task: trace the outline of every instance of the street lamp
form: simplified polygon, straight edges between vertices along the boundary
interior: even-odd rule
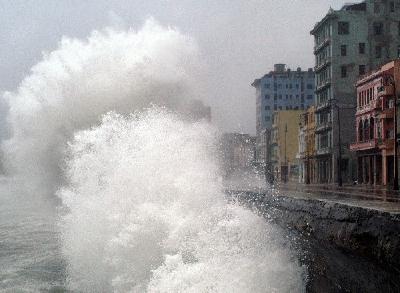
[[[396,87],[394,82],[393,84],[395,96],[394,94],[394,119],[393,123],[394,127],[393,131],[394,133],[394,148],[393,159],[394,171],[394,175],[393,190],[399,190],[398,177],[398,162],[397,149],[398,145],[397,140],[397,108],[398,98],[396,92]]]
[[[288,133],[287,124],[286,122],[285,127],[285,170],[284,181],[286,184],[288,180],[287,176],[288,178],[288,169],[287,152],[287,131]]]

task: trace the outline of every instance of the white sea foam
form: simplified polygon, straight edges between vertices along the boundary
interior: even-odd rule
[[[147,106],[151,103],[176,107],[191,96],[192,73],[196,68],[197,51],[195,41],[173,29],[164,28],[150,19],[141,30],[117,31],[110,29],[93,32],[87,40],[80,40],[63,37],[57,50],[44,55],[43,60],[33,67],[30,75],[24,79],[16,92],[6,92],[4,96],[10,106],[8,121],[12,137],[3,144],[6,169],[9,174],[23,177],[32,193],[52,192],[61,181],[60,164],[64,155],[66,143],[76,130],[85,129],[99,122],[101,115],[111,111],[125,114]]]
[[[277,230],[258,216],[236,204],[227,204],[218,179],[218,168],[214,160],[215,132],[205,123],[189,124],[162,110],[152,109],[144,113],[127,118],[112,114],[105,115],[101,126],[88,131],[78,132],[70,148],[70,158],[68,162],[69,185],[59,193],[69,211],[63,220],[64,242],[64,253],[69,261],[69,272],[71,288],[95,292],[301,292],[303,287],[303,272]]]

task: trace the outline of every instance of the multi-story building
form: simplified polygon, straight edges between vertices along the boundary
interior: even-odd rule
[[[356,169],[353,156],[349,149],[349,145],[354,135],[354,127],[346,127],[353,124],[356,103],[354,85],[357,79],[371,70],[399,56],[400,42],[400,0],[393,1],[381,0],[367,0],[357,4],[346,4],[339,10],[330,9],[328,13],[321,21],[316,24],[311,33],[314,37],[315,43],[314,52],[315,56],[316,106],[316,151],[318,182],[323,183],[327,182],[350,181],[355,177]],[[343,124],[339,133],[340,123]],[[340,166],[341,173],[338,172]]]
[[[221,150],[224,175],[228,177],[234,173],[248,171],[252,169],[254,164],[255,156],[255,137],[250,136],[249,134],[231,133],[227,133],[222,135],[221,144],[222,150]]]
[[[300,114],[299,133],[299,148],[297,156],[299,160],[299,183],[315,183],[316,179],[315,148],[315,106],[310,106],[305,113]]]
[[[384,65],[374,72],[360,79],[357,83],[357,97],[356,128],[356,142],[351,145],[351,150],[356,151],[358,164],[358,183],[378,185],[385,185],[392,184],[395,177],[394,166],[394,158],[395,140],[394,125],[396,92],[400,92],[400,61],[399,59]]]
[[[256,88],[256,118],[257,140],[257,160],[261,162],[265,162],[265,156],[261,155],[264,151],[262,141],[265,135],[265,129],[271,129],[272,125],[272,115],[274,111],[291,110],[304,110],[314,102],[314,74],[313,70],[303,71],[299,68],[295,71],[286,68],[286,64],[274,64],[274,70],[253,82],[252,86]]]
[[[287,110],[283,111],[277,111],[273,113],[273,121],[271,133],[270,147],[271,151],[271,164],[275,180],[285,181],[298,176],[298,161],[296,157],[298,146],[297,140],[292,138],[298,137],[299,125],[299,120],[300,114],[304,111],[298,110]]]

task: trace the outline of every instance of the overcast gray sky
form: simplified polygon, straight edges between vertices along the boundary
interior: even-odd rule
[[[292,69],[300,66],[304,68],[312,67],[314,60],[312,52],[313,40],[309,33],[314,24],[326,14],[330,6],[337,9],[346,1],[340,0],[170,0],[9,0],[0,0],[0,90],[14,90],[24,76],[28,74],[30,67],[40,60],[43,52],[55,49],[62,36],[85,38],[93,29],[101,29],[109,25],[139,28],[148,17],[153,17],[163,25],[173,26],[197,40],[207,69],[207,103],[212,106],[213,120],[225,131],[255,132],[255,91],[250,85],[252,81],[272,69],[274,63],[287,63]]]

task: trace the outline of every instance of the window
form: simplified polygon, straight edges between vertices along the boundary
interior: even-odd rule
[[[296,84],[296,88],[299,89],[299,84]]]
[[[398,27],[398,36],[400,36],[400,20],[397,25]]]
[[[341,76],[342,78],[346,78],[347,76],[347,68],[344,64],[344,66],[341,66]]]
[[[376,58],[381,58],[382,52],[382,47],[378,46],[376,46],[375,51]]]
[[[274,100],[277,100],[277,94],[274,94]]]
[[[398,46],[397,57],[400,58],[400,46]]]
[[[289,106],[286,106],[286,110],[289,110],[290,109]]]
[[[299,99],[299,95],[296,95],[296,99]]]
[[[286,100],[288,100],[289,96],[287,94],[286,96]]]
[[[270,110],[270,106],[265,106],[265,110]]]
[[[373,25],[373,30],[375,35],[382,35],[383,33],[383,23],[379,22],[374,22]]]
[[[365,43],[359,43],[359,54],[365,54]]]
[[[277,110],[277,105],[275,104],[274,106],[274,110]]]
[[[359,65],[359,74],[360,76],[365,74],[366,72],[366,66],[364,65]]]
[[[341,45],[341,56],[346,56],[347,54],[347,46],[345,45]]]
[[[313,84],[307,84],[307,89],[313,89]]]
[[[338,34],[341,35],[345,35],[349,34],[349,22],[338,22]]]
[[[290,99],[292,99],[292,97],[294,96],[290,95]]]
[[[278,97],[280,98],[278,99],[282,99],[282,95],[280,93]]]
[[[304,104],[301,104],[301,110],[304,110]]]
[[[380,13],[380,7],[379,3],[374,3],[374,12],[376,13]]]
[[[390,3],[390,12],[395,12],[395,4],[392,0]]]
[[[270,99],[270,95],[265,95],[265,99]]]
[[[307,99],[310,100],[314,99],[313,98],[313,95],[307,95]]]
[[[265,121],[270,121],[270,116],[265,116]]]
[[[282,106],[279,106],[279,110],[282,110]]]
[[[268,82],[266,85],[265,83],[265,88],[269,89],[270,88],[270,84]]]

